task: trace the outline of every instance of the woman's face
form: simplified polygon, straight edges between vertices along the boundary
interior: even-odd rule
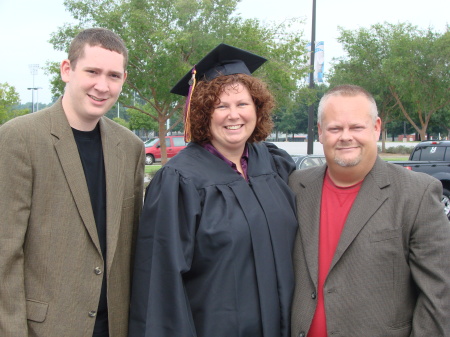
[[[224,155],[231,153],[243,152],[246,142],[253,132],[256,126],[257,117],[255,104],[247,88],[241,84],[237,83],[226,87],[224,91],[219,97],[219,102],[214,108],[211,119],[210,129],[212,136],[211,143],[216,149]]]

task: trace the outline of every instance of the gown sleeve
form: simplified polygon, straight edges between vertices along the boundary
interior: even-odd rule
[[[269,151],[273,160],[272,164],[273,164],[276,171],[282,179],[286,182],[288,182],[289,175],[296,169],[295,163],[290,155],[286,151],[279,148],[272,143],[268,142],[263,142]]]
[[[159,170],[151,182],[147,191],[137,236],[135,262],[133,276],[129,336],[138,337],[185,337],[196,336],[192,315],[183,282],[183,274],[190,269],[193,255],[196,227],[201,213],[200,198],[198,191],[191,180],[183,178],[176,170],[170,167],[165,167]]]

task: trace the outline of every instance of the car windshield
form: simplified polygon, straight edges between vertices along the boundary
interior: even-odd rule
[[[150,147],[152,146],[159,141],[159,138],[153,138],[149,140],[144,143],[145,145],[145,147]]]
[[[296,164],[301,160],[304,156],[293,155],[291,156]]]

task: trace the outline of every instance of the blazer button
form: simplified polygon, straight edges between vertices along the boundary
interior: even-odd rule
[[[96,267],[94,270],[95,274],[98,275],[102,274],[102,271],[100,267]]]
[[[88,316],[93,318],[96,317],[97,313],[96,311],[92,310],[93,311],[89,311],[88,315],[90,315]]]
[[[305,331],[304,333],[303,331],[299,333],[298,337],[305,337],[306,336]]]
[[[311,297],[312,299],[316,299],[316,292],[312,292]]]

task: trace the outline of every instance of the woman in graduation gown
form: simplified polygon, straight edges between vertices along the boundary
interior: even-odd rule
[[[270,134],[272,125],[270,114],[273,107],[273,99],[263,82],[250,75],[265,59],[237,48],[221,44],[197,64],[195,68],[173,88],[172,92],[188,96],[185,135],[191,139],[188,146],[159,170],[148,187],[138,232],[133,279],[129,337],[288,337],[290,333],[290,306],[294,283],[291,254],[297,226],[294,197],[287,184],[288,176],[296,167],[286,152],[262,141]]]

